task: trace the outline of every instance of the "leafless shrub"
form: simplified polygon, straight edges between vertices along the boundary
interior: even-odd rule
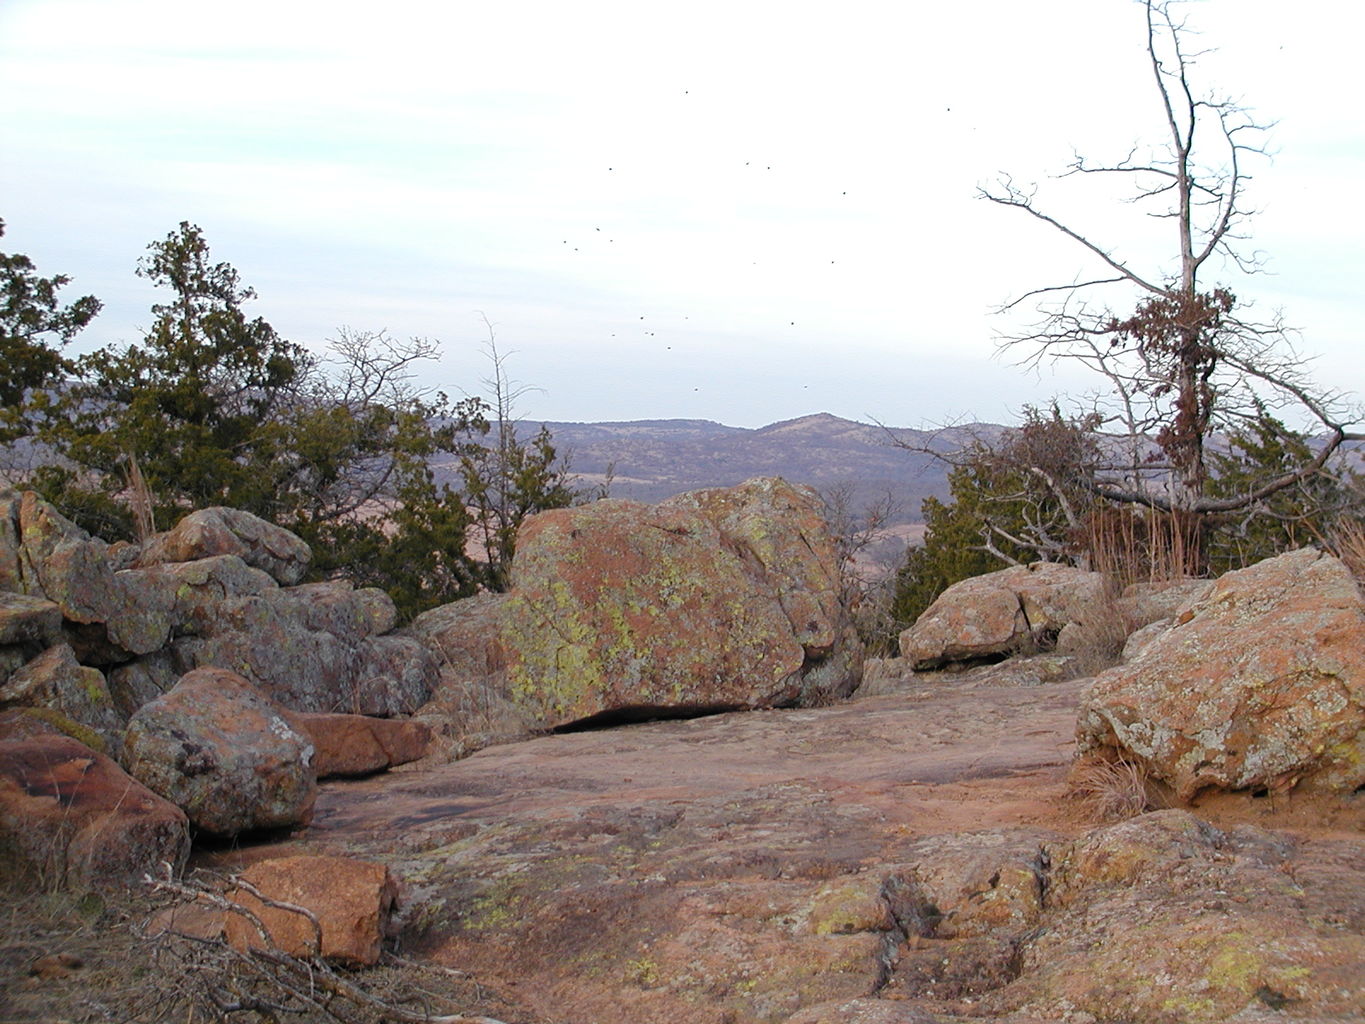
[[[1114,759],[1088,758],[1077,762],[1069,774],[1067,797],[1078,803],[1097,820],[1104,822],[1124,820],[1154,809],[1147,769],[1139,763],[1120,757]]]
[[[179,882],[166,877],[128,892],[26,894],[0,890],[0,1016],[5,1020],[117,1021],[136,1024],[170,1021],[220,1022],[295,1021],[299,1024],[501,1024],[483,1012],[518,1013],[464,973],[386,953],[377,966],[361,971],[343,971],[317,958],[288,956],[271,945],[245,953],[232,948],[220,935],[221,929],[196,927],[182,915],[192,908],[214,913],[247,913],[224,896],[232,881],[217,875],[200,873]],[[174,906],[181,915],[167,928],[164,914]]]

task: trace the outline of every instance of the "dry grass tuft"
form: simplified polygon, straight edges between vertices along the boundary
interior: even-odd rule
[[[1347,566],[1358,580],[1365,581],[1365,525],[1357,521],[1347,519],[1334,530],[1330,545],[1333,553]]]
[[[1075,676],[1080,677],[1092,676],[1118,663],[1125,643],[1134,626],[1118,604],[1120,588],[1118,580],[1109,575],[1103,592],[1093,605],[1078,610],[1073,621],[1059,634],[1056,652],[1076,659]]]
[[[1083,806],[1093,817],[1103,822],[1119,821],[1134,817],[1154,808],[1147,770],[1141,764],[1121,758],[1113,760],[1094,758],[1077,761],[1069,775],[1067,796]]]

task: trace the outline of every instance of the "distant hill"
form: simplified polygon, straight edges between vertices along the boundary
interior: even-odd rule
[[[922,498],[948,495],[945,466],[926,455],[896,447],[894,439],[946,449],[959,446],[973,432],[994,434],[1000,427],[966,426],[939,432],[881,427],[821,413],[753,429],[731,427],[704,420],[662,420],[586,423],[548,422],[558,449],[569,453],[573,469],[587,482],[598,482],[614,466],[610,495],[652,502],[695,488],[732,485],[758,475],[775,475],[825,491],[845,485],[852,489],[856,508],[890,491],[903,505],[897,522],[918,523]]]

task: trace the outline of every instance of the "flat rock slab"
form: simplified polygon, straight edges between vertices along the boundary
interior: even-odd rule
[[[486,750],[452,765],[324,785],[302,842],[219,854],[230,865],[288,851],[345,855],[386,863],[404,886],[399,905],[406,953],[466,972],[524,1010],[524,1019],[569,1024],[783,1024],[790,1020],[859,1020],[934,1024],[982,1017],[1015,1023],[1081,1019],[1153,1019],[1139,1003],[1117,1003],[1101,972],[1082,994],[1063,984],[1069,971],[1119,970],[1087,951],[1121,946],[1122,931],[1105,932],[1112,890],[1138,905],[1149,899],[1131,877],[1113,881],[1073,869],[1075,899],[1056,913],[1046,905],[1047,884],[1080,835],[1094,828],[1064,796],[1083,681],[1021,688],[949,679],[915,682],[893,695],[817,709],[751,712],[553,736]],[[1208,921],[1237,936],[1241,877],[1305,953],[1334,1004],[1278,958],[1264,967],[1218,945],[1184,959],[1200,969],[1238,955],[1238,974],[1193,980],[1216,995],[1170,1021],[1227,1020],[1265,992],[1340,1015],[1365,997],[1345,983],[1340,965],[1364,954],[1365,896],[1343,883],[1365,867],[1359,832],[1246,861],[1256,870],[1230,879]],[[1204,904],[1197,888],[1149,898],[1171,902],[1174,923]],[[1267,878],[1291,878],[1282,862],[1297,870],[1299,892],[1263,896]],[[1319,922],[1335,906],[1334,940],[1317,940],[1308,919]],[[1066,950],[1054,963],[1013,954],[1024,946]],[[1134,855],[1155,869],[1133,877],[1159,884],[1171,873]],[[1225,814],[1246,817],[1271,808],[1248,801]],[[1225,855],[1212,837],[1196,853],[1214,861]]]

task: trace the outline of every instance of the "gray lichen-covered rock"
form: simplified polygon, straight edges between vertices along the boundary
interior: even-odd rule
[[[1308,787],[1348,793],[1365,784],[1365,599],[1348,569],[1334,557],[1305,548],[1221,577],[1203,599],[1187,606],[1174,622],[1143,645],[1130,661],[1099,676],[1084,701],[1078,726],[1078,753],[1113,750],[1141,763],[1185,800],[1207,786],[1223,789]]]
[[[63,643],[51,647],[16,671],[0,689],[0,708],[19,707],[47,708],[96,733],[103,742],[105,751],[117,758],[121,748],[124,723],[113,703],[104,675],[97,669],[79,665],[71,647]]]
[[[430,650],[410,637],[373,634],[392,619],[392,603],[381,591],[355,590],[339,582],[301,587],[269,589],[258,594],[227,599],[212,605],[196,634],[176,640],[172,646],[175,662],[186,667],[221,666],[245,677],[273,699],[296,711],[337,712],[386,716],[412,713],[428,700],[438,678],[437,660]]]
[[[140,566],[193,561],[211,556],[235,555],[251,566],[265,571],[282,585],[291,586],[301,580],[311,560],[311,550],[305,542],[292,533],[245,511],[222,507],[212,507],[191,512],[170,531],[156,536],[144,546],[138,560]]]
[[[170,692],[144,706],[132,717],[126,734],[123,761],[130,775],[183,809],[196,829],[228,837],[242,832],[303,824],[310,819],[317,790],[311,741],[291,727],[284,711],[235,673],[214,667],[188,672]]]
[[[1041,562],[1026,566],[1017,566],[964,580],[948,588],[899,639],[900,654],[917,670],[934,668],[949,663],[1049,647],[1067,625],[1099,626],[1102,619],[1113,615],[1103,575],[1055,563]]]
[[[46,646],[58,640],[61,636],[62,614],[59,606],[43,598],[20,593],[0,591],[0,645],[36,644]]]

